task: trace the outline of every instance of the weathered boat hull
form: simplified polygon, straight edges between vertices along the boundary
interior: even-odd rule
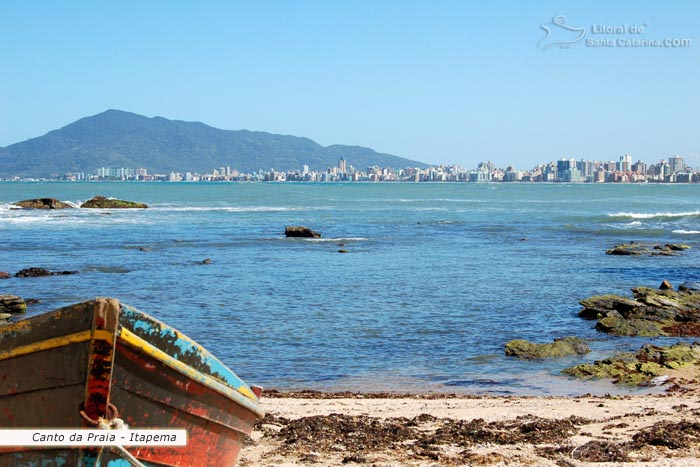
[[[111,299],[96,299],[15,323],[0,330],[0,428],[69,428],[90,427],[90,420],[110,416],[111,407],[116,407],[121,418],[132,428],[154,428],[187,429],[188,439],[187,446],[128,446],[128,451],[146,466],[234,466],[243,442],[258,417],[262,416],[257,395],[231,371],[200,346],[175,330],[147,315]],[[129,465],[118,455],[104,450],[97,462],[97,449],[43,448],[0,448],[0,466],[116,466]]]

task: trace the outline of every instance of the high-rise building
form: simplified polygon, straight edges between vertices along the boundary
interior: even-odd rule
[[[621,156],[617,167],[617,170],[621,172],[627,172],[631,171],[632,161],[632,156],[628,154],[623,155],[625,156]]]
[[[547,164],[543,170],[542,174],[543,178],[543,181],[551,182],[555,182],[557,179],[557,166],[552,162]]]
[[[491,173],[490,173],[488,163],[481,162],[478,165],[477,169],[470,172],[470,176],[469,180],[472,182],[487,182],[491,181]]]
[[[640,160],[631,166],[631,171],[640,175],[646,175],[647,173],[647,164]]]
[[[591,180],[596,170],[596,165],[593,161],[581,159],[581,160],[577,162],[576,167],[581,173],[582,178],[586,180]]]
[[[567,159],[563,158],[557,162],[557,177],[558,181],[563,182],[577,182],[581,181],[581,177],[579,169],[577,167],[577,161],[573,158]]]
[[[340,174],[346,174],[347,172],[347,165],[345,159],[342,157],[340,157],[339,162],[338,168]]]
[[[571,158],[567,159],[568,158],[562,158],[561,160],[557,161],[557,172],[563,172],[563,171],[578,167],[576,162],[575,159]]]
[[[659,164],[656,165],[656,171],[657,179],[661,180],[661,181],[665,180],[665,178],[671,174],[670,167],[670,166],[665,160],[661,160]]]
[[[669,165],[671,173],[679,173],[685,171],[685,165],[684,158],[680,156],[674,156],[669,159],[668,163]]]

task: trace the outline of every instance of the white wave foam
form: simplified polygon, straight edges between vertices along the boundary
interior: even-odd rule
[[[342,237],[340,238],[306,238],[305,240],[316,242],[339,242],[360,241],[367,241],[369,238],[359,237]]]
[[[689,235],[693,235],[700,234],[700,231],[698,230],[688,230],[681,229],[677,230],[673,230],[672,233],[676,234]]]
[[[644,219],[665,218],[669,218],[692,217],[700,216],[700,211],[688,211],[686,212],[669,212],[661,213],[663,212],[651,213],[637,213],[621,212],[608,214],[608,217],[630,218],[635,219]]]
[[[0,223],[13,224],[25,224],[43,222],[47,220],[46,218],[36,217],[11,217],[9,218],[0,218]]]
[[[630,221],[632,222],[625,223],[613,224],[612,227],[618,229],[633,229],[642,225],[642,221]]]
[[[1,204],[0,205],[0,211],[16,211],[22,209],[20,207],[13,203],[3,203]]]
[[[300,207],[282,207],[260,206],[245,207],[223,206],[202,207],[186,206],[156,206],[151,209],[153,210],[167,212],[275,212],[300,211],[304,209]]]

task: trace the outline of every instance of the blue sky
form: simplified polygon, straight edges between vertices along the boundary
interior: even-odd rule
[[[322,144],[353,144],[430,163],[460,164],[470,169],[483,159],[523,169],[563,157],[617,160],[624,153],[651,163],[678,153],[700,166],[700,4],[692,1],[543,2],[393,1],[288,1],[272,2],[183,2],[179,1],[63,2],[6,2],[0,11],[0,147],[46,133],[80,118],[114,108],[146,115],[201,122],[220,128],[257,130],[308,137]],[[593,47],[584,40],[617,39],[691,39],[691,47]],[[578,35],[550,24],[555,15],[564,15],[567,25],[585,30],[586,38],[566,48],[553,46],[541,51],[537,43],[547,34],[539,26],[549,24],[551,42],[562,42]],[[592,34],[593,25],[645,27],[640,34]]]

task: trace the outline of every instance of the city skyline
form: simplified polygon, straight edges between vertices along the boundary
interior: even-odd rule
[[[521,170],[509,165],[505,169],[490,161],[480,162],[476,168],[470,169],[455,165],[438,165],[425,168],[411,167],[398,168],[374,166],[360,169],[348,164],[346,159],[341,156],[336,166],[321,170],[311,170],[306,163],[301,170],[294,169],[278,170],[271,168],[246,173],[226,165],[203,174],[193,171],[161,173],[151,173],[145,168],[122,168],[101,167],[91,173],[80,172],[66,174],[58,179],[76,181],[87,180],[158,181],[181,182],[218,181],[327,182],[393,181],[414,182],[544,182],[567,183],[628,183],[647,182],[670,183],[700,183],[700,169],[689,167],[684,157],[678,155],[649,164],[640,160],[634,162],[631,155],[625,154],[616,161],[607,161],[566,158],[538,164],[531,169]],[[27,180],[15,176],[13,180]]]
[[[700,46],[696,34],[700,5],[687,1],[668,5],[649,1],[593,2],[580,3],[548,1],[529,4],[514,1],[474,4],[449,0],[438,4],[389,1],[346,4],[269,2],[253,5],[235,1],[167,5],[128,1],[115,5],[15,3],[6,7],[0,20],[0,36],[8,47],[0,48],[0,59],[11,71],[0,75],[0,147],[19,142],[106,108],[123,108],[144,115],[205,122],[219,128],[244,129],[305,136],[323,145],[354,144],[432,164],[476,165],[481,159],[506,161],[522,168],[566,154],[578,158],[611,159],[628,152],[644,160],[657,159],[659,154],[681,154],[694,166],[700,165],[700,149],[696,136],[700,121],[700,96],[694,89],[700,73]],[[585,34],[581,41],[558,36],[556,17]]]

